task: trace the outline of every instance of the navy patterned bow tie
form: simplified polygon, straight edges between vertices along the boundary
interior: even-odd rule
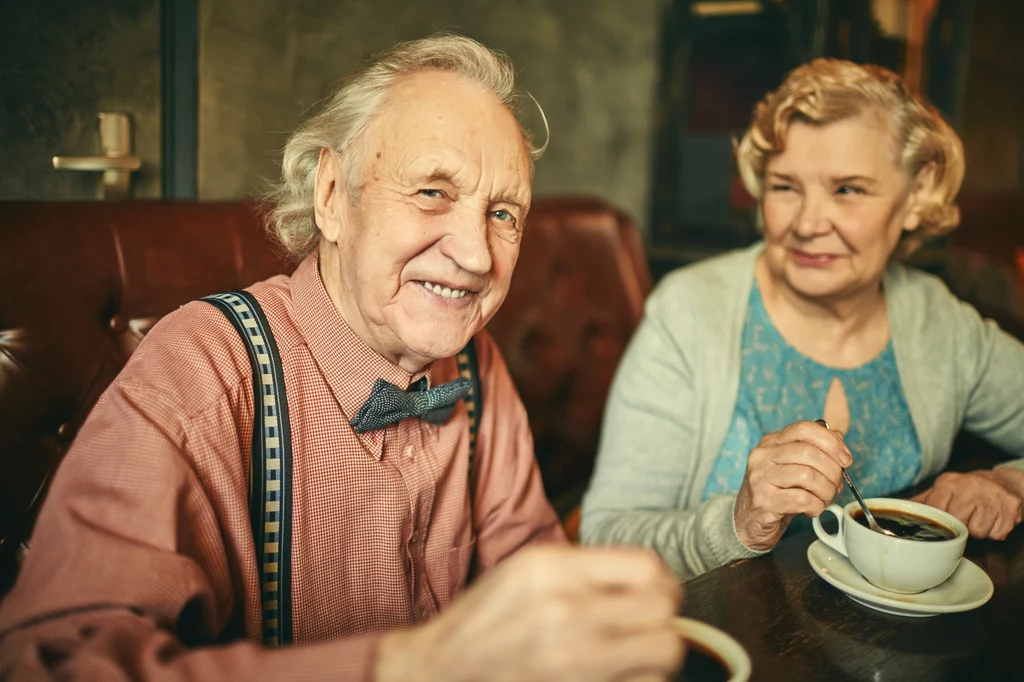
[[[462,377],[427,390],[427,378],[423,377],[404,391],[394,384],[381,379],[377,379],[368,398],[364,403],[355,417],[350,420],[350,424],[358,434],[383,428],[410,417],[419,417],[432,424],[442,424],[452,415],[456,403],[469,393],[472,382],[468,379]]]

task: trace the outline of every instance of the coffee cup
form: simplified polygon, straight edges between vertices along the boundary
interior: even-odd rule
[[[675,621],[679,632],[686,642],[687,652],[683,668],[676,678],[677,682],[748,682],[751,674],[751,661],[745,649],[731,636],[708,623],[680,616]]]
[[[813,519],[812,525],[820,541],[847,557],[856,570],[870,583],[883,590],[903,594],[916,594],[937,586],[950,577],[957,567],[965,549],[968,533],[966,526],[951,514],[918,502],[887,498],[872,498],[865,501],[869,509],[884,527],[886,519],[901,518],[908,528],[915,519],[930,532],[919,535],[928,539],[915,539],[911,537],[893,537],[873,530],[856,519],[864,514],[857,502],[851,502],[843,508],[835,504],[829,505],[821,514],[832,513],[838,519],[839,527],[835,535],[826,534],[819,517]]]

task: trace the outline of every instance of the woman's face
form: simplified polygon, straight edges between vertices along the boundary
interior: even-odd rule
[[[897,163],[895,144],[887,123],[878,112],[873,111],[823,126],[793,121],[786,135],[784,151],[768,159],[762,203],[766,238],[765,263],[772,278],[801,297],[815,299],[841,299],[877,287],[903,231],[917,229],[924,173],[917,179],[910,178]]]

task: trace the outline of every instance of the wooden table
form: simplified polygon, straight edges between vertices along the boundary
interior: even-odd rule
[[[923,618],[891,616],[857,604],[813,573],[806,557],[806,549],[816,536],[805,531],[783,539],[771,554],[716,569],[687,583],[684,615],[710,623],[733,635],[751,655],[754,681],[866,680],[871,681],[1024,680],[1024,527],[1018,527],[1005,542],[970,541],[965,555],[984,569],[994,582],[995,594],[987,604],[973,611]]]

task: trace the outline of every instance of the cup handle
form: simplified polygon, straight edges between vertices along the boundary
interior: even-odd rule
[[[812,525],[816,535],[824,544],[839,552],[844,556],[848,556],[846,547],[844,530],[843,526],[844,522],[844,513],[843,508],[836,504],[831,504],[823,510],[822,515],[829,512],[836,516],[839,526],[837,533],[834,535],[827,534],[822,526],[820,516],[812,519]]]

